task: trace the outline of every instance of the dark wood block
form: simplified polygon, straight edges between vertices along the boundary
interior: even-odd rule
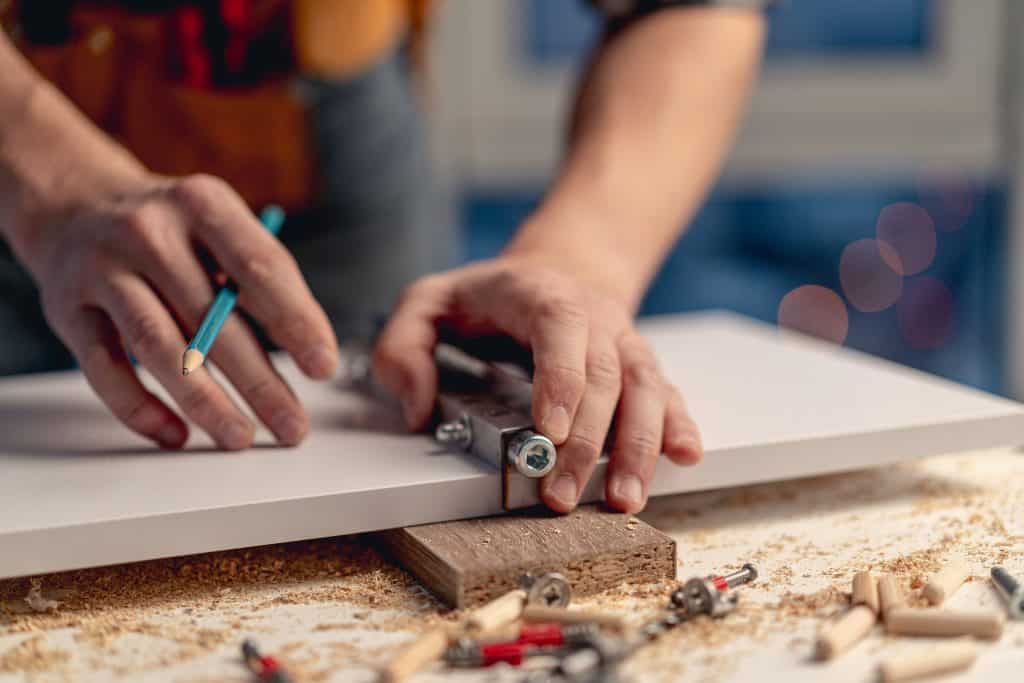
[[[382,533],[384,542],[395,559],[451,607],[462,608],[481,604],[516,587],[522,573],[562,572],[571,584],[575,595],[583,596],[601,591],[619,584],[651,582],[675,578],[675,542],[668,536],[633,516],[611,512],[595,506],[583,506],[569,515],[559,516],[546,512],[525,512],[496,517],[438,523],[392,530]]]

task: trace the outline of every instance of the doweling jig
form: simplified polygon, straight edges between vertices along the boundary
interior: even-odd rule
[[[437,404],[439,422],[434,433],[435,439],[444,446],[457,448],[485,461],[502,472],[502,505],[511,510],[509,498],[511,478],[537,479],[550,472],[557,460],[557,449],[551,440],[535,431],[531,410],[532,384],[526,370],[514,363],[484,361],[451,344],[442,342],[437,345],[435,352],[439,386]],[[343,351],[346,383],[381,399],[387,395],[373,381],[370,347],[357,343],[350,343]]]

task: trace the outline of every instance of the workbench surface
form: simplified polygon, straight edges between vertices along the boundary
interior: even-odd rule
[[[1024,455],[1009,449],[943,457],[867,471],[659,498],[640,517],[677,539],[680,577],[734,569],[748,560],[759,568],[763,578],[742,590],[740,608],[722,621],[699,620],[685,625],[638,653],[624,670],[628,681],[873,681],[880,657],[905,648],[924,647],[928,641],[892,638],[876,633],[830,666],[810,661],[814,631],[823,620],[845,608],[852,573],[865,568],[902,575],[905,586],[916,585],[954,549],[962,549],[974,567],[974,578],[949,600],[950,606],[1001,606],[987,579],[988,567],[997,562],[1024,576]],[[55,612],[33,613],[24,599],[33,585],[29,578],[0,581],[0,682],[125,680],[176,683],[249,682],[237,656],[240,641],[248,635],[289,665],[298,681],[373,681],[375,668],[429,623],[456,620],[405,574],[379,557],[367,538],[348,537],[47,576],[36,582],[43,598],[61,601]],[[998,643],[981,645],[979,659],[968,673],[942,680],[998,681],[1018,679],[1024,659],[1024,622],[1010,622]],[[625,587],[584,602],[639,618],[665,603],[670,586]],[[436,669],[414,681],[514,681],[514,669],[446,675]]]

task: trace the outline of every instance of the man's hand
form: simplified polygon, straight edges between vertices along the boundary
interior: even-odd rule
[[[314,299],[289,252],[259,224],[242,200],[223,182],[203,175],[177,180],[146,175],[112,196],[97,197],[40,225],[22,251],[25,262],[39,284],[47,320],[76,357],[90,384],[109,408],[126,426],[168,448],[182,447],[189,431],[181,418],[141,384],[129,360],[129,352],[163,385],[185,415],[207,432],[220,447],[235,450],[251,446],[255,427],[208,371],[182,376],[180,359],[187,339],[198,327],[215,294],[209,276],[195,253],[197,244],[210,253],[224,273],[239,285],[239,304],[263,325],[273,340],[292,355],[306,375],[318,378],[330,377],[337,363],[337,344],[326,316]],[[224,325],[210,357],[281,443],[299,444],[309,429],[308,419],[293,393],[276,371],[250,329],[236,313]]]
[[[617,301],[599,296],[566,276],[521,257],[507,256],[418,280],[408,290],[380,338],[373,361],[378,379],[402,400],[406,419],[411,428],[421,428],[430,416],[438,385],[432,351],[437,341],[436,325],[442,321],[467,334],[507,334],[532,351],[535,365],[533,411],[536,427],[560,447],[557,464],[541,483],[541,496],[550,507],[564,513],[574,508],[604,446],[612,418],[617,417],[606,486],[607,502],[621,510],[632,513],[643,508],[657,459],[662,452],[679,465],[695,464],[703,457],[700,436],[680,393],[665,379],[648,344],[635,330],[628,307]]]

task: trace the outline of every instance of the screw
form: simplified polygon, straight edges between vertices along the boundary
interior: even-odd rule
[[[438,442],[447,445],[456,445],[463,448],[469,448],[472,442],[472,431],[468,421],[464,417],[459,419],[439,424],[435,431],[435,437]]]
[[[536,604],[552,607],[565,607],[571,602],[571,587],[568,581],[562,574],[555,572],[550,572],[537,577],[528,574],[521,577],[520,584],[527,592],[527,603]]]
[[[758,577],[758,573],[754,565],[747,563],[739,570],[723,577],[723,579],[730,588],[752,582]]]
[[[508,443],[507,452],[507,457],[509,461],[520,473],[529,478],[539,478],[551,471],[557,461],[557,452],[555,446],[551,440],[530,430],[523,430],[512,437]]]
[[[991,569],[991,578],[1001,594],[1007,602],[1008,610],[1011,617],[1015,619],[1024,619],[1024,586],[1002,567],[995,567]]]

